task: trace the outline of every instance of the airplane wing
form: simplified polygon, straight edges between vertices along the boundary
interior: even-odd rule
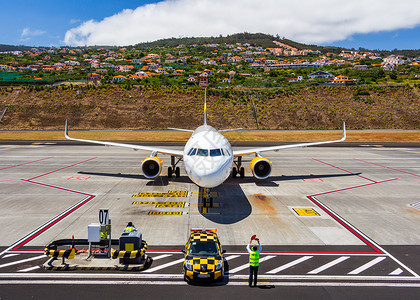
[[[234,149],[233,153],[234,157],[238,157],[240,156],[259,153],[269,151],[277,151],[283,149],[291,148],[300,147],[312,146],[325,144],[343,142],[346,138],[346,134],[345,123],[343,123],[343,137],[339,140],[329,141],[319,142],[303,143],[299,144],[283,145],[277,146],[263,147],[250,149],[235,151]]]
[[[68,126],[67,121],[66,119],[65,128],[65,138],[69,140],[84,142],[98,144],[109,146],[116,146],[130,148],[135,150],[139,150],[152,151],[152,152],[165,154],[173,156],[182,157],[183,155],[183,151],[179,150],[166,149],[162,148],[153,147],[137,145],[120,143],[91,140],[80,139],[72,138],[68,136]]]

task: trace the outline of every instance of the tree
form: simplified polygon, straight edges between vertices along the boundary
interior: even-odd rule
[[[397,72],[395,71],[391,71],[389,75],[390,79],[395,80],[397,80],[398,76],[397,77]]]

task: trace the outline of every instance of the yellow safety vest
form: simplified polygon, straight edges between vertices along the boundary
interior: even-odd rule
[[[134,231],[134,227],[126,227],[124,231],[125,232],[133,232]]]
[[[260,257],[259,252],[255,251],[252,251],[249,256],[249,262],[250,266],[257,267],[259,266],[259,259]]]

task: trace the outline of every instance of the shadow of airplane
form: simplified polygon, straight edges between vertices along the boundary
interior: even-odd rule
[[[360,173],[338,174],[321,174],[313,175],[315,174],[305,175],[291,175],[271,176],[264,180],[258,180],[253,177],[249,176],[242,178],[228,178],[225,183],[231,182],[242,183],[251,183],[253,182],[257,185],[265,186],[269,185],[273,183],[277,186],[279,185],[273,182],[278,181],[284,181],[297,180],[312,179],[331,178],[338,177],[357,176],[363,174],[359,172]],[[78,171],[78,174],[89,175],[112,177],[134,179],[147,179],[144,175],[138,174],[107,173]],[[147,185],[151,185],[162,186],[168,185],[170,181],[181,182],[191,182],[188,176],[184,176],[168,178],[167,176],[158,176],[155,180],[151,180]]]
[[[269,178],[262,180],[257,179],[253,177],[235,178],[229,178],[226,182],[232,181],[240,184],[243,183],[254,183],[258,186],[275,187],[279,187],[278,181],[283,181],[304,180],[311,179],[334,178],[340,177],[357,176],[363,173],[353,173],[351,174],[319,174],[313,175],[315,174],[305,175],[292,175],[270,176]]]
[[[223,184],[215,188],[210,189],[212,193],[216,192],[218,197],[213,197],[213,201],[214,207],[204,207],[203,194],[203,188],[199,187],[199,192],[198,201],[199,205],[198,209],[202,216],[215,223],[222,224],[234,224],[248,217],[252,212],[252,207],[242,189],[237,183],[231,184]]]
[[[212,193],[216,192],[218,197],[213,197],[213,201],[214,207],[209,207],[209,202],[207,199],[207,206],[204,202],[203,195],[203,188],[199,187],[198,204],[198,212],[207,219],[215,223],[222,224],[234,224],[248,217],[252,212],[252,207],[247,197],[239,184],[248,183],[253,183],[258,186],[273,187],[279,186],[279,182],[286,181],[312,179],[331,178],[354,176],[360,175],[362,173],[353,173],[351,174],[321,174],[277,176],[270,177],[264,180],[259,180],[249,176],[244,178],[229,178],[220,186],[211,189]],[[148,179],[142,175],[136,174],[106,173],[92,172],[77,172],[80,174],[112,177],[134,179],[145,179],[150,180],[145,184],[148,186],[168,186],[170,182],[180,182],[191,183],[189,177],[185,176],[168,178],[167,176],[160,176],[153,180]]]
[[[169,185],[169,182],[183,182],[188,183],[186,182],[191,182],[188,176],[182,176],[175,178],[176,177],[169,178],[166,176],[160,176],[156,178],[153,180],[151,180],[140,174],[133,174],[111,173],[90,172],[80,171],[79,170],[78,174],[89,175],[99,176],[112,177],[121,178],[134,179],[138,179],[149,180],[149,182],[145,184],[148,186],[165,186]]]

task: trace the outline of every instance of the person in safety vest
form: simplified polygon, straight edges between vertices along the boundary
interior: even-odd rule
[[[132,222],[129,222],[124,230],[124,232],[136,232],[137,230],[133,224]]]
[[[108,238],[108,231],[104,231],[103,233],[101,230],[100,235],[100,239],[103,240],[109,239]],[[105,247],[102,245],[100,245],[100,249],[103,254],[105,250]]]
[[[107,239],[108,237],[108,232],[106,231],[102,232],[100,232],[100,238],[103,239]]]
[[[251,239],[249,244],[246,247],[249,254],[249,263],[250,267],[249,280],[249,284],[250,288],[252,285],[252,281],[254,282],[254,286],[256,286],[257,282],[257,276],[259,263],[260,253],[262,249],[261,245],[258,238],[255,238],[255,234]],[[258,246],[254,245],[251,246],[252,240],[255,240],[254,239],[258,242]]]

